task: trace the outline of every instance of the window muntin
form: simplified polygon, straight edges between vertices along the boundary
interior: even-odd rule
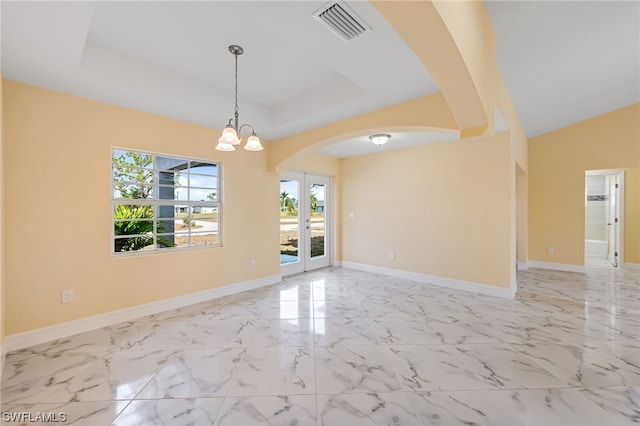
[[[141,152],[123,149],[112,149],[112,224],[113,228],[112,249],[114,253],[162,250],[191,247],[214,246],[221,245],[219,221],[220,209],[220,165],[209,161]]]

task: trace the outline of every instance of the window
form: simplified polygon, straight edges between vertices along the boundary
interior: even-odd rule
[[[119,149],[112,149],[112,180],[113,252],[118,253],[137,251],[156,251],[199,246],[217,246],[221,245],[219,229],[220,201],[220,166],[214,162]]]

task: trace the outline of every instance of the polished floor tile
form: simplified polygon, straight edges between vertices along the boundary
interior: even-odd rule
[[[491,385],[485,383],[462,364],[456,357],[454,348],[447,345],[390,345],[382,348],[391,363],[391,367],[403,389],[409,391],[461,390],[490,389]]]
[[[565,387],[569,384],[558,378],[538,364],[531,358],[522,353],[512,346],[507,344],[499,343],[500,344],[464,345],[456,346],[455,353],[462,363],[485,383],[493,387],[510,389],[517,388]]]
[[[222,348],[218,349],[193,349],[180,351],[172,355],[155,375],[137,395],[136,399],[192,398],[197,397],[222,397],[226,396],[237,371],[244,349],[234,348]]]
[[[416,412],[423,425],[448,425],[452,426],[463,425],[492,425],[515,426],[524,424],[521,420],[488,392],[478,391],[441,391],[439,392],[419,392],[407,394],[409,401]]]
[[[149,316],[34,346],[7,355],[0,391],[4,423],[35,424],[38,415],[81,425],[388,425],[623,425],[640,423],[640,271],[614,269],[590,266],[584,274],[533,269],[517,272],[518,291],[514,299],[508,300],[342,268],[328,268],[288,277],[280,283]]]
[[[250,347],[244,351],[239,361],[239,365],[228,395],[235,396],[281,395],[298,394],[315,394],[315,373],[313,348],[309,347]]]
[[[329,426],[343,426],[348,425],[352,426],[369,425],[420,425],[420,421],[403,393],[367,393],[363,394],[344,394],[318,395],[318,425]]]
[[[341,393],[371,393],[397,391],[401,389],[400,385],[391,367],[391,363],[383,351],[381,346],[337,346],[329,347],[315,346],[316,360],[317,392],[326,394]]]
[[[131,402],[118,416],[112,424],[116,426],[147,425],[170,425],[174,426],[205,425],[209,425],[213,424],[217,417],[224,400],[221,398],[190,398],[186,399],[171,399],[137,400]]]
[[[315,344],[321,346],[352,345],[362,345],[379,344],[378,339],[379,335],[374,332],[371,321],[365,318],[319,318],[314,320],[314,324]]]
[[[621,425],[621,416],[617,413],[608,412],[594,401],[584,396],[580,389],[572,388],[564,389],[535,389],[500,391],[495,391],[491,393],[527,425]]]
[[[283,395],[281,396],[258,396],[236,397],[227,397],[216,420],[215,425],[244,426],[253,424],[282,425],[312,426],[317,424],[316,411],[316,395]]]

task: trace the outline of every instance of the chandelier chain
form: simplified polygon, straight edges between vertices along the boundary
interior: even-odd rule
[[[236,53],[235,58],[235,108],[233,112],[238,113],[239,110],[238,105],[238,56]]]

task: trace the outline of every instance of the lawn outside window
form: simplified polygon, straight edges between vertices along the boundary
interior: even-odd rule
[[[208,247],[221,245],[219,222],[221,209],[220,200],[220,164],[211,161],[114,148],[112,154],[112,250],[114,254],[137,252],[164,251],[193,247]]]

